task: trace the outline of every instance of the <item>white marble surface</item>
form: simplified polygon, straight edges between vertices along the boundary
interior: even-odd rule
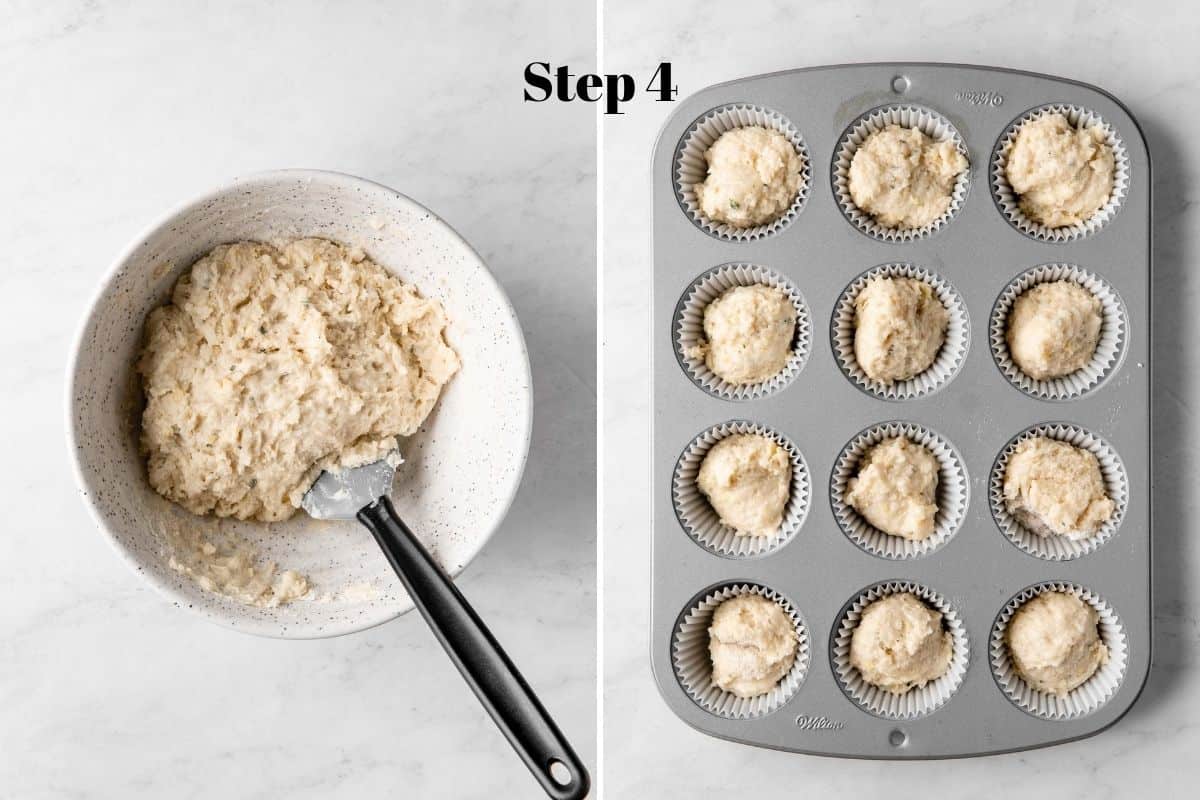
[[[606,0],[604,67],[647,75],[660,60],[671,59],[682,97],[714,82],[802,66],[872,60],[925,60],[993,64],[1068,76],[1105,87],[1126,101],[1143,125],[1156,163],[1155,360],[1156,619],[1154,669],[1144,695],[1124,721],[1096,738],[1036,752],[959,761],[924,763],[840,761],[762,750],[710,739],[678,721],[659,698],[648,666],[649,525],[649,160],[655,134],[673,106],[642,99],[624,117],[607,120],[604,131],[604,384],[604,625],[605,659],[604,759],[607,797],[704,797],[732,788],[753,797],[915,797],[1016,796],[1074,798],[1191,795],[1200,772],[1194,754],[1200,743],[1200,599],[1195,586],[1200,577],[1194,449],[1200,446],[1194,407],[1200,391],[1197,304],[1200,155],[1189,133],[1200,126],[1200,52],[1196,47],[1200,12],[1170,3],[1066,2],[967,3],[961,2],[744,2],[733,5]]]
[[[88,298],[117,251],[162,210],[241,172],[288,166],[328,168],[369,177],[409,193],[452,222],[489,262],[517,306],[531,350],[536,394],[533,448],[523,488],[502,530],[459,582],[590,764],[595,754],[594,697],[594,131],[592,115],[570,106],[520,104],[520,71],[527,54],[587,65],[594,54],[594,15],[564,5],[429,3],[420,9],[387,2],[199,4],[51,0],[0,4],[0,356],[3,530],[0,540],[0,798],[534,797],[535,785],[415,614],[345,639],[308,642],[265,641],[220,629],[169,605],[125,567],[95,530],[75,490],[64,442],[63,381],[69,343]]]

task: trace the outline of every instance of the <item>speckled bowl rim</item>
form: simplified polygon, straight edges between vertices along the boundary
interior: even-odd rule
[[[109,287],[147,239],[195,209],[232,191],[287,180],[303,180],[354,189],[364,193],[386,195],[390,201],[419,212],[482,267],[482,272],[510,320],[521,355],[524,387],[532,387],[532,374],[524,333],[509,297],[476,250],[447,222],[417,201],[381,183],[337,171],[291,168],[258,172],[237,177],[173,207],[144,228],[121,250],[93,291],[73,335],[66,368],[65,393],[66,439],[76,486],[95,525],[129,568],[175,605],[228,629],[270,638],[303,640],[329,638],[367,630],[402,616],[415,607],[409,596],[396,605],[371,604],[364,612],[351,619],[282,626],[269,620],[252,617],[237,618],[223,609],[231,608],[227,603],[215,603],[210,607],[201,607],[151,570],[143,569],[140,561],[108,526],[89,496],[74,425],[75,378],[85,336]],[[447,570],[452,578],[458,575],[477,557],[503,522],[519,490],[531,445],[533,402],[532,389],[527,389],[519,420],[522,445],[502,507],[498,508],[492,525],[479,536],[476,546],[465,554],[461,564]]]

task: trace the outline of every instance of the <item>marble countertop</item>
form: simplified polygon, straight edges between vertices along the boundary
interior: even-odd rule
[[[1095,738],[1038,751],[943,762],[870,762],[808,757],[722,742],[694,731],[674,716],[658,696],[649,667],[650,386],[649,373],[649,163],[655,136],[673,106],[643,98],[605,124],[603,169],[605,266],[602,400],[604,496],[604,759],[607,797],[707,797],[729,788],[756,797],[912,797],[1017,796],[1071,798],[1184,795],[1200,775],[1193,753],[1200,744],[1200,611],[1195,456],[1200,440],[1194,408],[1200,387],[1198,292],[1200,150],[1188,143],[1200,121],[1197,9],[1156,2],[1133,7],[1119,2],[1007,3],[921,2],[744,2],[731,7],[679,2],[653,4],[606,0],[604,68],[649,75],[661,60],[671,60],[682,97],[719,81],[805,66],[864,61],[942,61],[1004,66],[1065,76],[1104,87],[1125,101],[1142,125],[1155,163],[1155,440],[1155,665],[1143,695],[1126,718]]]
[[[459,582],[589,764],[595,764],[595,546],[594,118],[567,106],[519,104],[520,70],[508,47],[586,66],[594,60],[594,17],[553,5],[429,3],[419,14],[388,2],[207,4],[57,0],[4,6],[0,37],[0,238],[4,243],[0,280],[1,483],[6,510],[0,552],[0,798],[526,797],[537,791],[528,773],[414,613],[370,631],[333,640],[289,642],[253,638],[216,627],[170,605],[124,565],[96,531],[75,489],[64,441],[64,372],[71,340],[88,300],[117,251],[164,210],[237,174],[278,167],[317,167],[362,175],[410,194],[453,223],[489,263],[512,298],[523,323],[532,359],[536,411],[531,455],[523,486],[503,528]]]

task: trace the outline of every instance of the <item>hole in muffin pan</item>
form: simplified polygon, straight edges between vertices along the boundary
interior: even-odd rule
[[[1125,466],[1120,456],[1107,440],[1080,426],[1064,422],[1048,422],[1026,428],[1007,442],[995,459],[989,477],[989,501],[993,519],[999,530],[1012,544],[1030,555],[1050,561],[1068,561],[1085,556],[1098,550],[1118,534],[1124,519],[1128,504],[1129,482]],[[1009,460],[1020,442],[1039,436],[1064,442],[1092,453],[1099,462],[1106,493],[1116,506],[1113,514],[1093,536],[1077,540],[1053,534],[1042,536],[1029,529],[1008,512],[1003,493],[1003,484]]]
[[[994,681],[1003,695],[1014,705],[1032,716],[1051,722],[1069,721],[1095,713],[1115,696],[1124,680],[1127,666],[1129,645],[1123,622],[1113,607],[1099,594],[1079,583],[1052,580],[1028,587],[1014,595],[997,614],[989,635],[988,659]],[[1007,627],[1022,606],[1039,595],[1052,590],[1074,595],[1095,609],[1099,617],[1098,630],[1101,640],[1108,649],[1108,658],[1087,681],[1064,695],[1057,695],[1034,689],[1018,675],[1011,659],[1006,639]]]
[[[954,124],[943,114],[931,108],[909,103],[897,102],[868,110],[852,121],[840,135],[831,160],[829,174],[835,200],[844,218],[859,232],[876,240],[896,244],[909,243],[932,236],[951,224],[966,201],[971,185],[971,156],[964,139]],[[872,215],[858,207],[850,193],[849,169],[854,156],[870,135],[883,129],[891,123],[904,128],[915,128],[938,141],[951,141],[968,162],[967,167],[956,177],[948,207],[937,219],[923,226],[914,228],[888,228],[878,223]]]
[[[860,390],[874,397],[889,401],[907,401],[930,395],[940,391],[953,381],[966,361],[970,347],[971,327],[966,304],[958,290],[938,274],[926,268],[905,262],[893,262],[873,267],[856,276],[839,295],[835,303],[830,325],[830,343],[838,366],[844,376]],[[871,279],[877,277],[915,279],[929,285],[948,312],[949,318],[943,342],[930,366],[918,374],[906,380],[887,383],[870,378],[859,365],[855,352],[856,323],[857,313],[854,304]]]
[[[672,481],[672,496],[677,519],[684,532],[698,545],[713,554],[727,558],[751,558],[767,556],[788,544],[804,525],[811,505],[812,489],[811,474],[801,451],[788,437],[764,425],[744,420],[732,420],[711,427],[695,436],[677,460]],[[700,467],[711,448],[727,437],[743,434],[760,435],[772,440],[788,454],[792,472],[789,495],[780,529],[771,536],[740,536],[721,520],[707,498],[699,489],[697,480]]]
[[[910,422],[894,421],[876,424],[856,434],[840,451],[831,474],[829,494],[831,507],[839,528],[848,539],[865,552],[881,558],[903,560],[926,557],[944,547],[962,529],[970,500],[970,481],[961,455],[950,441],[933,429]],[[938,462],[938,479],[935,497],[938,507],[934,533],[922,540],[910,540],[888,534],[875,527],[844,499],[851,478],[857,475],[862,459],[871,448],[889,438],[904,438],[929,450]]]
[[[1078,105],[1062,103],[1049,103],[1029,109],[1013,120],[1003,129],[990,154],[988,163],[989,183],[993,200],[998,211],[1013,229],[1035,240],[1058,244],[1068,243],[1098,233],[1119,212],[1129,188],[1131,167],[1130,160],[1121,136],[1111,124],[1094,111]],[[1115,160],[1112,191],[1106,204],[1084,221],[1056,228],[1047,227],[1026,216],[1019,206],[1019,197],[1009,184],[1006,173],[1008,155],[1021,126],[1047,113],[1062,113],[1071,125],[1097,126],[1106,133],[1106,143],[1112,149]]]
[[[962,684],[970,662],[970,642],[966,627],[956,606],[951,604],[944,594],[921,583],[907,580],[884,580],[866,587],[852,596],[835,617],[829,640],[829,663],[835,682],[848,702],[877,718],[893,720],[911,720],[933,715],[950,703]],[[874,602],[899,593],[912,593],[926,605],[942,614],[942,629],[951,635],[953,649],[950,664],[942,675],[921,687],[916,687],[903,694],[894,694],[867,683],[857,668],[850,664],[850,643],[863,611]]]
[[[1014,388],[1031,397],[1052,402],[1065,402],[1079,399],[1095,392],[1105,385],[1122,366],[1129,337],[1128,313],[1123,301],[1113,286],[1100,275],[1073,264],[1065,263],[1048,263],[1024,270],[1005,285],[993,305],[989,325],[989,340],[993,361],[1004,377]],[[1012,359],[1007,340],[1009,318],[1017,300],[1026,292],[1040,284],[1059,281],[1071,282],[1087,290],[1100,301],[1102,321],[1098,343],[1092,359],[1082,368],[1062,377],[1039,380],[1024,373]]]
[[[758,581],[732,580],[713,585],[694,596],[681,611],[676,620],[670,648],[670,659],[677,682],[691,701],[710,714],[727,719],[758,719],[773,713],[784,706],[800,691],[806,680],[811,660],[810,631],[800,610],[788,597]],[[712,662],[709,653],[709,626],[716,609],[722,602],[742,594],[756,594],[779,604],[793,623],[798,642],[792,666],[772,691],[748,698],[741,698],[716,686],[711,679]]]
[[[683,134],[676,147],[672,165],[672,176],[676,199],[681,210],[698,229],[717,239],[732,242],[749,242],[776,235],[789,225],[802,213],[811,194],[813,177],[812,156],[800,131],[786,116],[776,110],[748,103],[729,103],[709,110],[696,119]],[[759,225],[741,228],[710,219],[700,208],[693,188],[707,178],[708,170],[705,153],[722,134],[736,128],[759,126],[776,131],[787,138],[803,161],[799,188],[791,206],[776,219]]]
[[[759,264],[737,262],[719,265],[703,272],[690,283],[678,300],[671,324],[673,348],[678,364],[695,386],[710,395],[724,400],[739,401],[760,399],[786,389],[804,369],[812,349],[812,315],[806,300],[793,281],[781,273]],[[787,361],[781,371],[765,381],[749,384],[732,384],[709,370],[705,360],[688,354],[688,350],[704,338],[703,323],[706,308],[725,292],[740,286],[769,286],[780,290],[790,299],[796,314],[795,328],[791,350]]]

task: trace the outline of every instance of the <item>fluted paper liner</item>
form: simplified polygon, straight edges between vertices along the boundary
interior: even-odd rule
[[[802,211],[808,197],[812,181],[811,159],[802,136],[796,127],[780,113],[760,106],[744,104],[731,104],[710,110],[693,124],[684,135],[672,165],[677,198],[684,211],[700,229],[719,239],[730,241],[751,241],[775,234],[792,222]],[[800,186],[791,206],[777,219],[759,226],[739,228],[708,218],[701,209],[694,190],[695,185],[706,180],[708,169],[705,153],[722,134],[730,130],[751,126],[759,126],[780,132],[792,143],[802,161],[802,173]]]
[[[1014,228],[1037,240],[1056,243],[1066,243],[1096,232],[1115,216],[1128,190],[1130,175],[1130,163],[1125,146],[1113,127],[1094,112],[1079,106],[1064,104],[1051,104],[1032,109],[1011,123],[1001,136],[992,155],[991,168],[991,183],[993,196],[1001,212]],[[1113,187],[1108,201],[1087,220],[1058,228],[1051,228],[1029,218],[1019,207],[1019,197],[1009,183],[1006,173],[1007,159],[1022,125],[1052,113],[1062,113],[1073,127],[1082,128],[1098,127],[1104,132],[1106,144],[1112,149],[1114,157]]]
[[[873,268],[857,277],[842,293],[837,303],[831,325],[831,343],[837,362],[843,373],[857,386],[871,395],[887,400],[908,400],[931,394],[947,384],[957,374],[965,360],[970,341],[970,324],[966,306],[960,294],[948,282],[929,270],[906,263],[890,263]],[[932,364],[922,372],[907,380],[889,383],[869,378],[857,360],[855,352],[856,322],[856,301],[871,279],[877,277],[917,279],[929,285],[948,312],[948,322],[944,341]]]
[[[840,615],[833,631],[830,652],[832,668],[839,687],[850,700],[874,715],[893,720],[909,720],[930,714],[945,704],[962,683],[968,666],[969,648],[967,633],[957,613],[940,594],[920,584],[906,581],[887,581],[863,590]],[[903,694],[895,694],[867,682],[850,661],[850,643],[865,608],[877,600],[894,594],[910,592],[942,614],[944,628],[950,632],[953,644],[951,661],[945,673],[922,687],[916,687]]]
[[[1113,537],[1120,525],[1126,510],[1128,495],[1128,482],[1123,463],[1114,449],[1102,438],[1080,427],[1065,423],[1045,423],[1023,431],[1010,441],[1000,453],[993,467],[990,482],[990,501],[994,519],[1005,536],[1024,552],[1050,561],[1064,561],[1074,559],[1095,551]],[[1003,484],[1009,460],[1020,443],[1038,435],[1065,442],[1093,453],[1098,460],[1107,495],[1115,504],[1114,513],[1092,537],[1074,540],[1062,535],[1050,533],[1043,536],[1021,524],[1009,511],[1005,502]]]
[[[844,447],[835,464],[831,479],[830,496],[833,511],[840,528],[849,539],[866,552],[888,559],[903,560],[925,556],[943,546],[960,528],[965,518],[969,492],[969,483],[962,459],[948,440],[932,430],[913,423],[889,422],[874,426],[858,434]],[[886,439],[902,436],[930,451],[938,461],[939,469],[936,497],[937,509],[934,534],[923,540],[915,541],[888,534],[874,527],[845,501],[849,480],[857,475],[862,458],[870,449]]]
[[[929,236],[946,226],[962,206],[970,184],[970,164],[957,176],[946,211],[933,222],[918,228],[888,228],[879,224],[871,214],[859,208],[851,197],[849,172],[853,156],[869,136],[892,124],[905,128],[917,128],[936,141],[953,141],[957,149],[969,161],[970,157],[962,136],[946,117],[929,109],[911,105],[889,105],[869,111],[853,123],[841,137],[832,165],[832,180],[835,197],[845,217],[861,231],[874,238],[889,242],[907,242]]]
[[[1007,285],[995,303],[991,317],[989,334],[993,358],[1006,379],[1024,393],[1043,400],[1060,401],[1076,399],[1099,387],[1116,369],[1128,337],[1128,324],[1125,306],[1111,285],[1098,275],[1071,264],[1054,263],[1039,266],[1022,273]],[[1102,321],[1097,346],[1089,362],[1074,372],[1058,378],[1039,380],[1025,374],[1012,359],[1007,340],[1008,318],[1018,298],[1036,285],[1064,280],[1072,282],[1087,290],[1100,301]]]
[[[748,719],[762,717],[780,708],[798,691],[806,675],[809,662],[809,636],[801,615],[793,603],[781,594],[767,587],[749,582],[734,582],[709,592],[682,615],[672,642],[672,660],[677,678],[688,696],[702,708],[715,715],[729,719]],[[749,698],[743,698],[721,689],[713,683],[708,630],[717,607],[726,600],[742,594],[757,594],[780,605],[794,624],[797,638],[797,649],[792,667],[771,691]]]
[[[786,387],[804,367],[811,349],[811,321],[807,303],[793,283],[777,272],[754,264],[737,263],[723,265],[706,271],[693,282],[678,303],[672,326],[676,356],[689,378],[702,390],[721,399],[737,401],[758,399],[772,394]],[[710,370],[705,360],[688,353],[706,339],[703,327],[705,308],[724,293],[736,286],[766,285],[780,289],[792,303],[796,314],[796,328],[791,352],[782,370],[767,380],[751,384],[732,384]]]
[[[788,438],[761,424],[745,421],[731,421],[711,427],[695,437],[682,454],[675,467],[672,493],[676,514],[685,532],[702,547],[717,555],[732,558],[744,558],[764,555],[776,551],[790,540],[802,526],[808,512],[811,496],[809,471],[801,452]],[[789,456],[792,472],[790,493],[779,530],[769,536],[738,535],[734,529],[722,521],[698,486],[698,474],[704,458],[713,446],[722,439],[735,434],[755,434],[767,437],[781,446]]]
[[[1056,721],[1075,719],[1096,711],[1115,695],[1123,680],[1127,661],[1126,637],[1118,615],[1098,594],[1085,587],[1068,582],[1050,581],[1024,590],[1013,597],[1000,613],[992,629],[990,640],[990,663],[996,682],[1005,695],[1021,709],[1041,719]],[[1033,598],[1048,591],[1060,591],[1074,595],[1093,607],[1099,615],[1098,626],[1100,639],[1108,649],[1109,658],[1087,681],[1065,695],[1059,695],[1034,689],[1018,673],[1012,662],[1006,637],[1008,624],[1021,606]]]

